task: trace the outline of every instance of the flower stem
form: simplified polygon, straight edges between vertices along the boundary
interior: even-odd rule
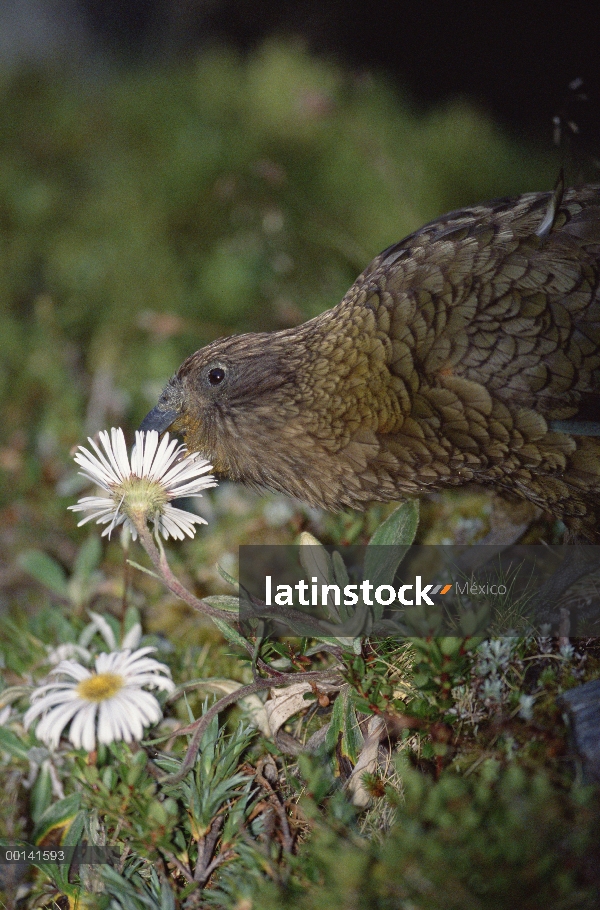
[[[163,547],[159,550],[147,525],[145,518],[141,516],[135,516],[134,523],[142,545],[164,583],[170,591],[198,612],[223,621],[231,625],[235,622],[234,615],[229,611],[219,609],[196,597],[184,587],[173,573],[169,565]],[[271,677],[280,677],[280,673],[259,658],[256,662],[256,666]],[[243,638],[244,646],[253,659],[255,655],[255,649],[251,642]]]
[[[231,612],[217,608],[196,597],[182,585],[173,573],[168,563],[164,548],[158,549],[144,517],[136,515],[132,517],[141,542],[157,571],[170,591],[194,609],[209,616],[231,624],[233,616]],[[331,634],[330,630],[325,631],[318,621],[312,617],[296,610],[283,607],[269,608],[259,604],[258,618],[285,621],[296,634],[320,636]],[[252,655],[253,649],[249,642],[247,649]],[[336,649],[336,657],[341,656],[341,649]]]
[[[196,597],[182,585],[173,573],[168,563],[164,549],[160,552],[144,519],[136,516],[135,521],[135,526],[143,546],[155,568],[170,591],[194,609],[206,615],[231,623],[232,619],[232,613],[215,607]]]

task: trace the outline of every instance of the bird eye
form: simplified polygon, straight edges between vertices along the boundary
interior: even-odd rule
[[[218,385],[222,382],[225,377],[225,370],[219,367],[211,369],[208,373],[208,379],[210,384],[214,386]]]

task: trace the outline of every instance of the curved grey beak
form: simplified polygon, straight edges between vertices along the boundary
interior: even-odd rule
[[[178,411],[171,409],[164,409],[158,404],[147,414],[140,425],[139,430],[144,431],[155,430],[161,433],[169,428],[179,415]]]

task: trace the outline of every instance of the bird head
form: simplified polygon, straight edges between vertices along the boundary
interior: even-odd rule
[[[276,332],[240,335],[216,341],[189,357],[166,386],[158,402],[141,424],[141,430],[170,430],[183,436],[186,446],[209,460],[218,475],[257,488],[268,488],[333,511],[347,505],[359,509],[376,494],[383,498],[376,475],[368,471],[368,463],[380,451],[373,427],[379,418],[368,411],[375,398],[368,386],[369,376],[379,383],[383,361],[365,377],[365,357],[357,367],[356,337],[364,326],[342,316],[336,319],[336,308],[297,327]],[[362,339],[372,354],[373,344],[363,330]]]
[[[162,432],[169,429],[181,435],[188,449],[199,452],[211,461],[216,471],[224,476],[258,485],[273,486],[270,467],[277,472],[273,459],[278,457],[277,449],[272,443],[274,427],[279,428],[293,418],[293,397],[295,369],[289,354],[289,341],[284,332],[239,335],[213,342],[187,359],[165,387],[156,406],[146,415],[139,429]]]

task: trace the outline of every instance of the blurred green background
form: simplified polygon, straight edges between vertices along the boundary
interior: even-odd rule
[[[0,76],[0,544],[5,582],[11,557],[25,544],[50,548],[66,565],[74,553],[68,542],[83,539],[66,507],[80,490],[69,453],[89,435],[112,425],[122,425],[129,437],[183,358],[210,340],[235,331],[276,329],[300,323],[338,302],[357,275],[380,250],[447,210],[498,196],[553,187],[560,163],[550,144],[536,147],[517,142],[479,109],[460,99],[429,109],[419,108],[379,76],[352,72],[313,56],[298,42],[270,41],[244,57],[222,47],[183,60],[133,66],[109,64],[79,74],[58,62],[13,66]]]

